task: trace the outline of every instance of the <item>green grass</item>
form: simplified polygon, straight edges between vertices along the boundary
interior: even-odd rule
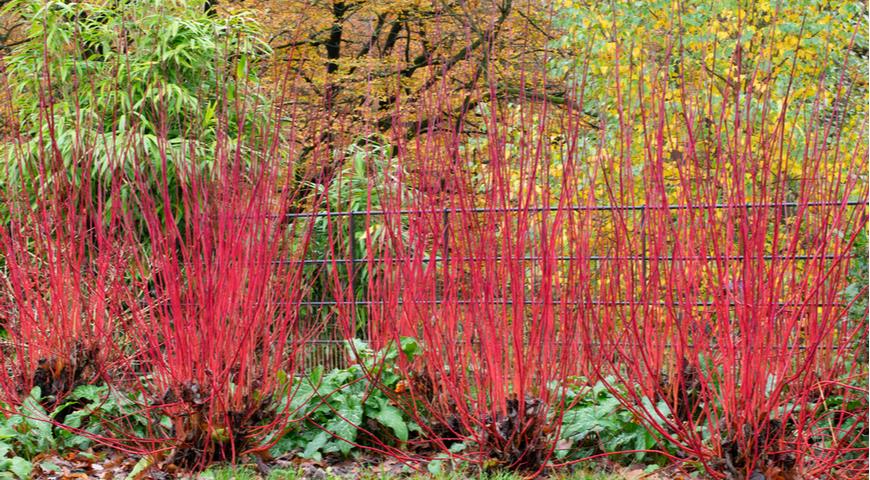
[[[396,475],[376,472],[367,472],[363,471],[358,474],[358,480],[513,480],[522,480],[523,476],[509,472],[474,473],[467,471],[444,473],[435,475],[427,474]],[[209,470],[200,475],[199,479],[204,480],[295,480],[303,478],[303,474],[296,470],[288,469],[274,470],[265,478],[250,468],[240,467],[216,467]],[[620,480],[620,476],[602,473],[578,472],[547,477],[553,480]],[[328,475],[326,480],[341,480],[346,477]]]
[[[295,480],[302,477],[296,470],[284,469],[277,470],[272,470],[266,480]]]
[[[215,467],[208,470],[198,477],[202,480],[259,480],[261,477],[254,471],[250,469],[242,467]]]
[[[223,466],[219,467],[213,467],[197,477],[201,480],[263,480],[264,477],[252,469],[244,467],[238,467]],[[304,477],[296,470],[286,469],[278,469],[271,471],[265,480],[296,480]]]

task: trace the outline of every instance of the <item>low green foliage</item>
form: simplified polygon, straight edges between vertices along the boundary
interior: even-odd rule
[[[868,391],[867,376],[861,376],[852,386],[861,388],[857,392],[846,390],[837,390],[834,394],[820,398],[821,406],[816,416],[818,423],[817,428],[821,442],[825,448],[831,448],[836,443],[841,445],[850,440],[856,442],[851,445],[852,452],[843,452],[840,456],[843,461],[865,458],[870,444],[870,428],[866,413],[870,408],[870,402],[866,394],[856,393]],[[850,432],[858,433],[853,439]]]
[[[403,338],[400,343],[376,352],[359,340],[348,346],[356,363],[347,368],[325,372],[319,368],[287,385],[293,394],[289,406],[299,420],[285,431],[271,451],[276,457],[291,452],[317,462],[327,455],[353,456],[356,444],[368,444],[379,441],[400,446],[421,430],[383,391],[395,388],[401,378],[395,367],[400,352],[412,359],[420,354],[421,346],[415,339]],[[0,480],[29,478],[35,457],[50,452],[86,451],[94,445],[90,436],[104,434],[108,422],[121,418],[133,423],[143,436],[148,428],[171,428],[167,418],[150,419],[143,415],[134,394],[122,395],[105,386],[86,385],[76,388],[64,402],[49,412],[44,407],[39,388],[34,389],[16,410],[0,421]],[[566,390],[566,401],[571,407],[564,411],[561,439],[554,456],[561,461],[629,450],[657,450],[668,446],[658,438],[645,430],[602,384],[598,383],[590,388]],[[824,397],[825,407],[818,412],[820,424],[828,431],[843,413],[850,414],[838,430],[850,430],[855,422],[866,422],[860,413],[867,410],[867,400],[854,395],[834,394]],[[515,474],[497,471],[472,471],[445,456],[428,463],[426,475],[409,470],[400,478],[515,480]],[[295,480],[304,476],[294,469],[274,470],[266,478],[247,468],[223,466],[207,470],[199,478],[214,480],[241,479]],[[650,472],[666,462],[662,455],[648,452],[612,456],[615,461],[627,464],[645,464]],[[554,478],[566,480],[603,480],[618,477],[587,473],[556,473]],[[362,469],[357,478],[391,480],[397,476]],[[857,425],[863,433],[863,446],[868,444],[866,425]],[[51,463],[39,464],[45,470],[51,470]],[[51,420],[65,424],[66,428],[54,426]],[[379,389],[370,379],[378,379]]]
[[[81,448],[88,441],[80,436],[74,435],[66,431],[54,428],[51,422],[57,412],[49,414],[40,403],[41,397],[41,391],[37,386],[24,400],[16,413],[8,416],[0,424],[0,479],[7,478],[15,478],[24,479],[29,478],[33,466],[30,460],[42,453],[67,448]]]
[[[631,450],[656,450],[659,440],[634,419],[634,415],[620,404],[619,400],[612,395],[600,381],[593,386],[589,392],[578,399],[576,393],[570,390],[566,394],[568,404],[574,404],[571,408],[564,412],[561,436],[563,448],[555,450],[556,457],[560,459],[579,459],[602,453],[607,453]],[[637,452],[631,455],[618,456],[627,462],[638,462],[658,464],[665,460],[659,455],[646,452]]]
[[[381,441],[398,444],[406,442],[412,433],[420,431],[420,427],[413,422],[389,399],[384,390],[394,388],[401,378],[394,368],[395,362],[399,355],[399,348],[410,359],[419,354],[420,346],[413,338],[403,338],[399,347],[393,345],[376,353],[360,340],[348,346],[357,362],[347,368],[324,372],[322,367],[317,367],[293,386],[294,395],[289,407],[304,421],[297,423],[286,432],[273,448],[273,454],[277,455],[293,450],[300,451],[301,457],[320,460],[324,454],[350,455],[355,443],[371,441],[365,436],[361,436],[360,426],[366,426],[369,434],[374,435]],[[374,385],[370,379],[378,379],[378,385]]]
[[[35,387],[13,414],[0,419],[0,480],[7,478],[28,478],[33,467],[31,461],[40,454],[51,452],[61,453],[72,451],[81,452],[93,447],[92,437],[104,433],[107,421],[122,418],[141,436],[145,436],[149,421],[142,413],[133,398],[123,396],[105,386],[84,385],[77,388],[50,412],[45,409],[40,387]],[[159,427],[169,428],[168,418],[162,418],[155,424]],[[51,469],[51,464],[43,464],[43,469]]]

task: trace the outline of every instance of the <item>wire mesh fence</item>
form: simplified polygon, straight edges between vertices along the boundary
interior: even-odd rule
[[[729,209],[781,209],[783,216],[794,215],[798,208],[852,207],[859,208],[868,206],[867,200],[851,200],[839,202],[797,202],[732,204],[722,203],[712,204],[655,206],[639,205],[588,205],[523,208],[477,207],[460,210],[453,208],[431,209],[359,210],[289,213],[286,217],[298,219],[328,218],[338,224],[345,221],[346,235],[328,258],[278,259],[278,263],[318,267],[328,265],[344,269],[348,295],[338,298],[322,294],[320,298],[306,298],[296,304],[315,318],[321,310],[339,307],[359,309],[362,317],[366,309],[389,306],[401,308],[407,300],[389,301],[367,297],[361,293],[358,281],[361,268],[373,261],[367,252],[361,252],[356,240],[362,226],[371,220],[386,215],[412,216],[427,215],[440,215],[443,234],[441,253],[435,252],[418,259],[400,256],[374,257],[374,263],[417,261],[427,263],[459,262],[471,265],[482,263],[516,260],[532,264],[545,260],[560,262],[583,260],[598,264],[615,261],[637,262],[640,277],[647,277],[648,262],[672,262],[711,261],[738,262],[747,259],[745,255],[726,254],[716,255],[646,255],[647,246],[641,241],[637,255],[609,255],[605,254],[544,256],[531,254],[516,256],[506,256],[495,254],[488,256],[451,255],[449,245],[450,216],[459,212],[486,214],[539,213],[556,211],[605,213],[614,211],[633,212],[637,214],[638,225],[643,225],[647,212],[658,210],[694,210],[712,212]],[[316,366],[322,366],[326,369],[346,367],[348,361],[347,334],[327,325],[316,339],[309,340],[302,368],[307,371]],[[553,298],[546,302],[571,308],[602,306],[617,308],[634,306],[639,303],[637,299]],[[840,256],[830,253],[811,254],[806,252],[787,254],[772,252],[753,259],[767,262],[837,260]],[[648,301],[643,306],[663,308],[674,307],[721,308],[722,302],[697,300],[688,302],[680,299]],[[512,298],[470,299],[453,299],[453,305],[471,305],[486,301],[493,305],[508,306],[518,303],[528,306],[544,304],[544,300],[524,297],[520,302]],[[811,308],[827,306],[848,307],[845,302],[799,300],[791,302],[774,301],[763,304],[757,302],[752,305],[782,308]],[[416,304],[440,305],[443,300],[439,298],[408,300]],[[746,307],[739,299],[732,299],[724,305],[728,308]],[[365,329],[361,328],[355,333],[357,338],[366,340]],[[799,349],[805,347],[795,343],[787,348]],[[587,348],[598,348],[590,343]]]

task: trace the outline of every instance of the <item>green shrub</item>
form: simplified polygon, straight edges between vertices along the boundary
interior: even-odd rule
[[[147,428],[152,427],[149,422],[157,424],[159,428],[167,427],[168,419],[164,418],[153,422],[143,416],[130,399],[111,391],[107,386],[84,385],[75,389],[63,402],[50,411],[43,406],[45,400],[39,387],[35,388],[16,410],[2,405],[8,416],[0,416],[0,480],[17,478],[22,480],[28,478],[33,468],[35,459],[49,452],[57,452],[59,456],[67,452],[78,452],[81,456],[96,444],[91,437],[106,434],[104,420],[123,418],[144,437]],[[38,465],[43,470],[49,472],[61,470],[49,458]]]
[[[260,128],[267,117],[265,99],[252,90],[258,85],[257,61],[268,56],[270,47],[259,38],[260,30],[251,17],[242,13],[220,18],[204,14],[201,2],[162,0],[123,0],[116,2],[91,2],[16,0],[7,5],[5,13],[19,15],[28,27],[26,41],[14,48],[5,60],[15,119],[23,146],[8,141],[0,158],[0,184],[25,183],[37,174],[41,156],[48,151],[58,152],[70,177],[77,180],[87,167],[93,177],[109,175],[117,168],[132,176],[134,165],[149,162],[159,167],[165,150],[170,187],[177,185],[180,164],[192,161],[205,168],[213,165],[219,131],[230,148],[240,139],[241,130]],[[49,151],[50,141],[57,145]]]
[[[420,428],[399,408],[391,403],[383,390],[395,388],[401,378],[394,368],[395,362],[398,357],[398,349],[395,345],[375,353],[363,341],[356,341],[351,353],[357,356],[358,362],[345,369],[337,369],[324,373],[323,367],[316,367],[309,375],[298,380],[290,407],[303,421],[290,428],[275,445],[272,452],[276,456],[291,450],[299,450],[302,457],[319,460],[326,454],[349,455],[354,447],[353,443],[380,442],[407,442],[412,432],[420,432]],[[404,338],[401,342],[401,350],[411,359],[419,353],[420,346],[414,339]],[[375,438],[366,438],[359,430],[364,425]],[[380,386],[372,385],[371,378],[378,378]]]
[[[634,450],[659,450],[659,439],[638,422],[632,413],[624,408],[618,399],[613,396],[600,381],[584,394],[579,394],[569,390],[566,396],[566,401],[573,406],[564,412],[562,429],[560,433],[562,447],[556,451],[556,457],[562,459],[579,459],[603,453],[611,453]],[[651,464],[664,464],[665,459],[659,454],[643,452],[637,452],[630,455],[619,456],[625,462],[639,462]],[[577,395],[583,395],[577,400]]]

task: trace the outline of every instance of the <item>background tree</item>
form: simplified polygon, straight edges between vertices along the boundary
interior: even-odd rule
[[[754,139],[769,133],[758,129],[762,121],[773,127],[782,115],[782,127],[792,138],[785,153],[793,158],[782,181],[793,183],[802,173],[801,155],[806,133],[824,129],[829,139],[840,138],[840,142],[825,147],[842,152],[837,158],[846,165],[856,144],[866,140],[868,40],[866,32],[867,2],[832,2],[817,0],[786,2],[768,1],[674,2],[665,0],[642,3],[563,1],[554,22],[561,35],[550,45],[559,54],[550,61],[551,75],[584,83],[584,110],[602,124],[617,126],[640,125],[642,96],[649,95],[651,83],[669,90],[665,107],[669,122],[665,148],[667,173],[672,185],[677,183],[687,132],[679,127],[681,111],[688,108],[698,112],[695,118],[687,119],[699,137],[697,153],[707,158],[708,172],[714,169],[719,146],[709,143],[717,132],[709,130],[722,117],[734,115],[733,100],[738,95],[748,107],[764,112],[753,119]],[[635,150],[618,152],[613,147],[619,143],[612,133],[626,133],[620,128],[610,128],[605,133],[607,153],[629,157],[636,166],[645,153],[637,141]],[[818,114],[813,111],[817,97],[820,101]],[[833,118],[830,129],[823,127]]]

